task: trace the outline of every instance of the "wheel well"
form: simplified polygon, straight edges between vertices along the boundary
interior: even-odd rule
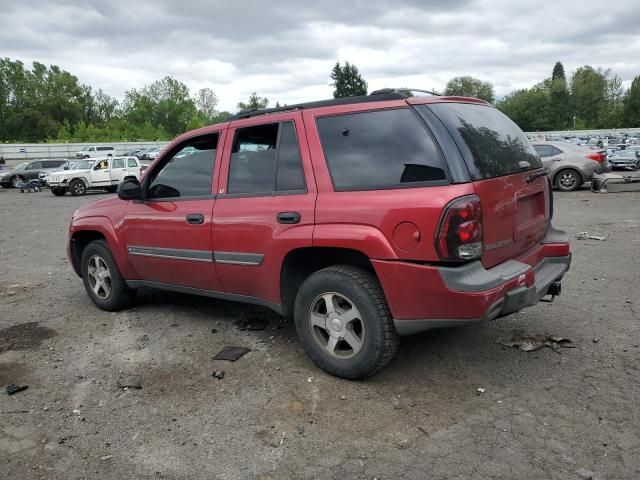
[[[585,182],[581,174],[577,169],[570,167],[564,167],[566,168],[562,168],[555,173],[553,180],[553,185],[556,186],[556,181],[558,177],[562,172],[569,171],[575,172],[581,182],[580,186],[581,185]]]
[[[319,270],[334,265],[343,264],[359,266],[369,270],[375,275],[375,272],[369,258],[363,253],[357,250],[342,248],[320,247],[307,247],[294,250],[287,254],[282,264],[280,283],[282,311],[285,316],[292,316],[297,291],[307,277]]]
[[[82,276],[81,271],[80,264],[83,252],[86,247],[90,242],[101,239],[105,240],[104,235],[96,231],[83,230],[81,231],[75,232],[71,239],[71,249],[70,247],[72,264],[75,271],[80,277]]]

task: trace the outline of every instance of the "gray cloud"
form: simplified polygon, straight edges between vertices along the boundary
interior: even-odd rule
[[[26,0],[19,2],[0,0],[3,29],[0,34],[3,56],[58,65],[78,76],[81,81],[121,98],[126,90],[139,87],[170,74],[195,89],[207,86],[216,90],[222,108],[231,109],[253,91],[285,104],[330,96],[329,72],[336,60],[356,63],[372,88],[406,86],[442,89],[450,77],[469,74],[493,82],[498,95],[534,84],[549,75],[555,61],[562,60],[568,72],[584,64],[611,69],[627,83],[640,72],[640,36],[636,33],[640,14],[623,1],[609,1],[605,9],[593,2],[562,0],[550,7],[539,2],[511,2],[507,0],[429,0],[363,1],[326,0],[315,4],[291,0],[257,1],[158,0],[66,1]]]

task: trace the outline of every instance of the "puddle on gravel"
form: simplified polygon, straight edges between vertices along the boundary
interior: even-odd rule
[[[57,335],[56,331],[47,327],[39,326],[39,322],[30,322],[16,325],[0,330],[0,353],[9,350],[24,350],[33,348],[39,346],[43,340],[53,337]]]

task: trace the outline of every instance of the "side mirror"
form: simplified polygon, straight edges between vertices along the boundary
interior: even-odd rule
[[[140,183],[137,179],[131,178],[133,179],[127,179],[120,183],[117,190],[118,197],[123,200],[133,200],[141,198],[142,193],[142,189]]]
[[[69,170],[69,168],[70,167],[66,166],[62,168],[65,170]]]

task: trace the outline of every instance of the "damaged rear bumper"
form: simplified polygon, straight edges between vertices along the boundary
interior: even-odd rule
[[[626,174],[610,173],[594,174],[591,183],[591,191],[599,193],[607,193],[633,191],[640,191],[640,173]]]

